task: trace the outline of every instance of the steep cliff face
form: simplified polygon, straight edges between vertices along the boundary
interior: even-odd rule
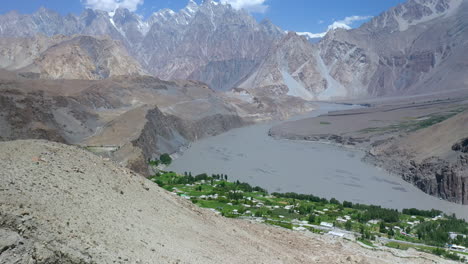
[[[376,153],[374,148],[365,159],[376,165],[384,168],[393,173],[400,175],[404,180],[413,184],[423,191],[429,194],[455,203],[468,204],[468,156],[462,154],[456,162],[450,162],[446,160],[435,157],[428,158],[420,162],[416,162],[410,154],[403,152],[399,149],[390,147],[383,151]]]

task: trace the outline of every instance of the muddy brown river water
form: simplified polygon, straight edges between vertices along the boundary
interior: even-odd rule
[[[384,207],[400,209],[407,208],[430,209],[435,208],[468,219],[468,207],[447,202],[426,194],[397,176],[366,163],[361,160],[364,155],[362,151],[322,143],[302,141],[278,140],[268,136],[268,130],[279,122],[271,122],[235,129],[217,136],[203,139],[196,142],[171,164],[168,169],[179,173],[190,172],[194,174],[205,173],[218,173],[227,174],[230,180],[238,180],[243,181],[266,188],[271,192],[293,192],[311,194],[329,199],[333,197],[341,201],[346,200],[355,203],[359,203],[380,205]],[[335,110],[343,110],[353,108],[354,106],[320,103],[317,110],[295,119],[316,116]]]

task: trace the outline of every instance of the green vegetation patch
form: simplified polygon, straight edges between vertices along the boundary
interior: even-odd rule
[[[359,238],[358,241],[370,247],[375,247],[375,246],[370,240]]]
[[[378,127],[371,127],[363,129],[358,132],[362,133],[377,133],[396,132],[400,131],[411,132],[426,128],[442,122],[454,116],[459,113],[463,112],[465,109],[461,107],[460,109],[456,109],[449,111],[418,118],[410,118],[406,117],[404,121],[394,124],[386,126]]]
[[[405,250],[412,246],[418,250],[440,255],[454,260],[459,255],[448,252],[434,251],[434,248],[453,244],[468,247],[468,223],[453,216],[443,215],[441,211],[435,210],[404,209],[400,211],[373,205],[356,204],[348,201],[341,202],[334,198],[326,199],[309,194],[285,193],[274,192],[270,194],[264,188],[237,181],[229,181],[226,174],[215,174],[209,175],[205,173],[193,176],[190,172],[183,175],[172,172],[162,171],[149,178],[165,189],[193,202],[200,207],[207,208],[226,217],[255,220],[289,229],[299,227],[317,233],[325,233],[329,231],[322,226],[332,225],[336,231],[345,230],[353,232],[359,241],[374,248],[372,241],[377,237],[393,238],[402,242],[390,242],[386,246]],[[404,241],[428,245],[426,246],[416,246],[405,244]],[[449,236],[450,232],[460,234],[454,238]]]

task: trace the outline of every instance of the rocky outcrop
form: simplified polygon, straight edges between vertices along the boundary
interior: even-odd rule
[[[466,153],[468,153],[468,138],[465,138],[456,143],[452,146],[452,150],[461,152]]]
[[[145,160],[152,159],[159,157],[159,154],[166,153],[174,153],[181,147],[186,145],[193,139],[192,134],[187,128],[182,120],[174,116],[163,114],[157,107],[147,112],[146,117],[146,123],[139,137],[134,141],[132,143],[141,149],[145,158]]]
[[[457,162],[450,162],[436,157],[432,157],[419,162],[414,160],[412,156],[395,148],[389,148],[382,152],[376,153],[374,150],[367,153],[365,160],[398,175],[401,175],[404,180],[413,184],[423,191],[429,194],[455,203],[468,204],[468,155],[463,155],[459,156]],[[378,147],[377,143],[374,147]]]
[[[243,126],[245,123],[239,116],[233,115],[214,114],[197,120],[184,120],[175,116],[162,113],[157,107],[147,112],[146,117],[146,123],[140,135],[132,144],[142,150],[143,160],[153,159],[158,158],[161,153],[174,153],[178,151],[183,147],[188,146],[190,142],[209,136],[214,136],[231,129]],[[148,172],[147,164],[133,164],[133,169],[147,176]]]

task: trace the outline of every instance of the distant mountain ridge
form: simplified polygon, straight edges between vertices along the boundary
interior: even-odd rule
[[[146,20],[126,9],[120,8],[111,13],[87,9],[80,16],[70,15],[64,17],[53,11],[43,8],[30,15],[23,15],[13,11],[0,17],[0,37],[33,37],[40,33],[49,36],[60,34],[65,35],[71,35],[75,34],[97,36],[108,35],[113,39],[121,42],[149,73],[164,79],[195,79],[206,82],[212,87],[219,90],[225,90],[231,88],[241,79],[250,73],[256,65],[263,60],[269,47],[273,41],[283,35],[283,31],[267,20],[259,23],[244,10],[235,10],[229,5],[207,0],[199,6],[193,1],[189,1],[188,5],[177,13],[167,8],[154,13]]]
[[[22,38],[0,38],[0,66],[5,69],[12,71],[16,71],[29,78],[56,79],[67,79],[98,80],[121,75],[147,75],[138,62],[128,54],[125,48],[118,42],[113,40],[106,36],[102,37],[97,37],[77,35],[69,36],[57,35],[53,37],[47,37],[43,35],[39,35],[30,38],[26,37]]]
[[[410,0],[384,12],[359,28],[350,30],[340,29],[331,30],[317,43],[312,43],[304,37],[288,34],[268,20],[258,22],[244,10],[236,10],[229,5],[210,0],[199,5],[192,1],[184,8],[177,12],[167,9],[156,12],[145,20],[136,14],[121,8],[111,13],[88,9],[78,16],[72,15],[62,16],[53,11],[42,8],[30,15],[23,15],[13,12],[0,16],[0,37],[35,37],[38,33],[51,37],[58,34],[69,36],[74,34],[96,36],[106,35],[122,44],[147,73],[165,80],[176,79],[193,79],[207,83],[212,89],[225,91],[234,88],[242,88],[254,96],[282,97],[293,96],[306,100],[328,100],[429,93],[457,89],[465,89],[468,81],[465,73],[467,69],[466,40],[468,24],[468,2],[460,0]]]
[[[302,98],[307,99],[311,98],[325,100],[344,98],[356,98],[409,95],[460,89],[467,89],[468,77],[465,73],[468,69],[466,50],[468,22],[468,2],[459,0],[411,0],[381,14],[359,28],[350,30],[338,29],[330,31],[319,43],[311,44],[305,37],[288,35],[278,42],[266,59],[246,81],[240,85],[254,93],[263,93],[268,90],[272,96],[292,94],[300,92]]]

